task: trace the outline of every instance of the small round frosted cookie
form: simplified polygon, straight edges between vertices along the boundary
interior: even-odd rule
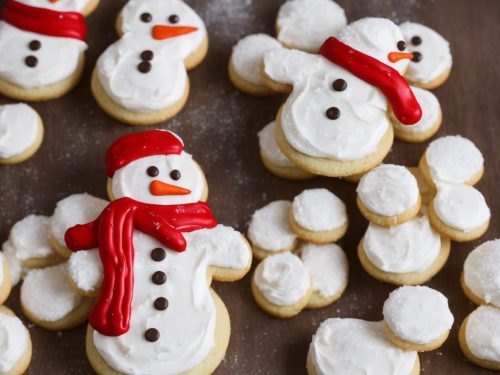
[[[450,50],[449,43],[438,33],[432,29],[421,24],[410,22],[406,22],[399,25],[406,42],[408,50],[414,55],[405,73],[405,78],[410,81],[413,85],[428,89],[433,89],[443,84],[447,79],[451,71],[452,63],[452,56]]]
[[[16,104],[4,105],[0,106],[0,164],[14,164],[22,162],[30,158],[40,147],[43,139],[44,129],[42,120],[36,111],[26,104]]]
[[[454,318],[448,306],[448,299],[440,292],[424,286],[403,286],[391,292],[383,307],[385,327],[387,335],[391,342],[405,350],[430,351],[439,348],[447,339],[451,328],[454,322]]]
[[[481,179],[484,171],[484,159],[479,149],[468,139],[458,135],[454,136],[447,136],[439,138],[430,143],[421,159],[419,164],[424,176],[433,187],[439,183],[474,185]]]
[[[347,25],[347,21],[344,10],[338,4],[331,0],[289,0],[284,3],[279,10],[276,21],[276,27],[277,39],[284,45],[289,48],[293,48],[310,52],[316,53],[324,42],[328,37],[337,35],[343,27]]]
[[[9,271],[10,278],[12,287],[16,285],[20,281],[22,276],[25,271],[23,267],[22,263],[17,257],[17,251],[9,240],[2,243],[2,252]]]
[[[282,48],[281,44],[274,38],[266,34],[253,34],[240,39],[233,48],[229,63],[228,70],[230,80],[239,90],[249,95],[262,96],[274,94],[274,91],[264,84],[261,72],[262,59],[265,53],[273,49]]]
[[[391,226],[401,224],[411,219],[417,215],[420,209],[421,203],[421,199],[417,182],[414,176],[410,173],[406,167],[389,164],[383,164],[363,176],[357,188],[357,205],[364,217],[371,222],[384,226]]]
[[[421,195],[422,205],[429,205],[434,197],[436,193],[435,187],[430,185],[427,180],[424,176],[423,173],[419,167],[408,167],[408,170],[413,174],[417,181],[418,188]]]
[[[3,304],[10,294],[12,286],[10,274],[8,264],[3,253],[4,252],[0,252],[0,305]]]
[[[311,178],[316,176],[308,172],[302,170],[294,165],[283,153],[277,146],[275,136],[275,122],[273,121],[264,127],[258,134],[260,154],[260,157],[266,169],[275,175],[282,178],[294,180],[302,180]]]
[[[412,90],[422,110],[422,116],[420,120],[413,125],[405,125],[400,123],[391,111],[391,118],[395,133],[395,137],[400,140],[412,143],[416,143],[423,142],[432,137],[439,129],[442,123],[442,113],[439,101],[433,93],[427,90],[416,87],[411,87]]]
[[[259,260],[261,260],[268,256],[281,252],[290,251],[294,250],[297,242],[297,236],[291,229],[289,223],[289,214],[292,204],[290,201],[279,200],[270,203],[254,212],[250,222],[247,234],[252,246],[252,250],[255,257]]]
[[[103,274],[103,268],[98,249],[91,249],[93,250],[79,251],[72,253],[67,263],[68,267],[69,280],[72,287],[81,294],[88,297],[94,297],[98,296],[100,286],[102,282]]]
[[[459,335],[459,343],[462,351],[467,359],[476,365],[485,368],[496,371],[500,371],[500,309],[490,306],[479,306],[476,310],[471,313],[463,322],[460,328]]]
[[[490,210],[481,192],[471,186],[459,185],[443,185],[438,187],[438,193],[429,207],[428,215],[432,226],[440,233],[455,241],[461,242],[472,241],[482,236],[488,228],[491,215]]]
[[[256,268],[252,280],[252,292],[257,303],[264,311],[278,318],[288,318],[297,315],[307,304],[312,292],[312,282],[308,271],[304,264],[299,257],[289,252],[268,256]]]
[[[71,251],[67,249],[64,237],[67,230],[72,227],[78,224],[84,224],[94,220],[98,217],[109,202],[105,200],[95,197],[86,193],[74,194],[67,197],[58,202],[50,221],[51,236],[50,240],[54,248],[64,259],[68,259],[71,255]]]
[[[470,300],[477,304],[490,304],[500,309],[500,240],[498,240],[488,241],[475,248],[467,257],[464,264],[464,268],[461,280],[462,287],[465,293]]]
[[[393,345],[386,337],[383,322],[373,322],[356,319],[329,318],[322,323],[312,338],[307,358],[307,369],[308,375],[343,375],[366,374],[403,375],[420,375],[420,364],[418,355],[416,351],[407,351]]]
[[[68,279],[68,267],[66,263],[42,269],[35,269],[28,272],[21,287],[21,306],[24,313],[33,323],[43,328],[51,330],[68,330],[83,324],[86,320],[92,306],[93,306],[94,300],[83,297],[73,290]]]
[[[343,250],[337,244],[327,244],[319,245],[304,243],[300,249],[300,255],[303,262],[311,277],[313,292],[306,306],[308,308],[320,308],[331,304],[340,298],[347,287],[348,281],[348,271],[349,267],[348,260]]]
[[[29,332],[22,322],[11,310],[4,306],[0,306],[0,375],[20,375],[25,373],[31,361],[32,355],[32,344]]]
[[[294,198],[289,216],[291,229],[295,232],[300,239],[319,244],[333,242],[343,237],[347,230],[348,226],[348,218],[345,204],[336,195],[324,188],[305,190]]]
[[[417,285],[426,282],[439,272],[445,264],[449,256],[450,250],[450,241],[445,237],[439,235],[430,225],[428,218],[424,215],[415,218],[401,225],[390,227],[385,227],[370,223],[364,236],[358,245],[358,256],[363,267],[370,275],[379,280],[396,285]]]

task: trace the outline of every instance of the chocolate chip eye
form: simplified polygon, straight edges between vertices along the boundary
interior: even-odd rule
[[[411,40],[411,43],[416,46],[420,45],[422,42],[422,41],[421,37],[417,36],[413,36]]]
[[[152,15],[150,13],[144,12],[146,13],[142,13],[140,16],[141,21],[147,23],[151,22],[152,18]]]
[[[181,178],[181,174],[179,170],[172,170],[170,174],[170,177],[174,180],[179,180]]]
[[[159,171],[157,167],[153,166],[151,166],[147,168],[147,174],[151,177],[157,177],[159,175]]]
[[[175,24],[179,22],[179,16],[175,14],[173,14],[169,16],[168,19],[170,23]]]
[[[397,43],[397,47],[399,51],[404,51],[406,48],[406,42],[401,40]]]

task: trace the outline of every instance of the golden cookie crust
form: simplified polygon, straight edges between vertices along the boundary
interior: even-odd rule
[[[434,89],[440,86],[445,83],[449,76],[451,72],[451,68],[444,72],[434,80],[427,83],[420,82],[418,81],[414,81],[408,80],[411,85],[425,89],[429,90]]]
[[[450,330],[448,330],[442,334],[439,338],[428,343],[422,344],[418,344],[406,341],[401,338],[390,328],[386,322],[384,322],[384,330],[389,340],[395,345],[405,350],[411,350],[421,352],[431,351],[437,349],[442,346],[449,336]]]
[[[378,225],[387,227],[399,225],[404,223],[416,217],[420,210],[421,206],[421,197],[419,192],[417,203],[404,212],[398,215],[390,216],[382,216],[372,212],[369,208],[365,206],[358,194],[356,201],[358,208],[364,217],[371,222]]]
[[[276,176],[284,179],[293,180],[305,180],[310,179],[315,177],[315,175],[305,171],[299,168],[294,166],[290,167],[285,167],[274,164],[270,161],[261,153],[260,156],[262,162],[265,168],[270,172]]]
[[[320,231],[314,232],[302,227],[296,221],[293,214],[292,208],[289,213],[289,223],[292,230],[301,240],[318,244],[324,244],[332,242],[335,242],[344,236],[347,230],[349,225],[348,220],[341,226],[332,230],[328,231]]]

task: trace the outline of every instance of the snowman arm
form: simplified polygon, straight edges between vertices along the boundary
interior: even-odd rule
[[[98,246],[98,219],[89,223],[76,225],[68,229],[65,234],[65,239],[66,245],[70,250],[75,251],[82,250],[86,250],[94,248]]]
[[[242,235],[231,227],[220,224],[215,227],[204,231],[205,238],[204,242],[209,245],[210,253],[210,263],[213,267],[237,270],[246,270],[251,263],[251,250],[249,244]]]
[[[284,84],[293,84],[302,77],[306,77],[310,72],[314,71],[321,60],[320,56],[311,54],[296,50],[284,49],[276,49],[270,51],[265,54],[263,59],[264,67],[264,74],[272,80]]]
[[[180,252],[185,250],[187,245],[186,241],[182,233],[173,228],[169,223],[159,216],[153,216],[144,211],[138,210],[135,215],[134,224],[138,230],[154,238],[163,244],[163,245]]]
[[[72,253],[68,261],[68,274],[73,286],[76,288],[79,293],[90,297],[96,295],[102,282],[103,273],[103,269],[99,254],[99,249],[91,249],[86,251],[79,251]]]

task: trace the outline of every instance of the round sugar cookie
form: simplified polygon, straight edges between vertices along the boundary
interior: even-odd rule
[[[0,305],[6,301],[10,294],[12,286],[11,278],[7,261],[3,253],[4,252],[0,252]]]
[[[32,355],[32,344],[29,332],[20,319],[11,310],[4,306],[0,306],[0,374],[5,375],[20,375],[25,373],[31,361]]]

